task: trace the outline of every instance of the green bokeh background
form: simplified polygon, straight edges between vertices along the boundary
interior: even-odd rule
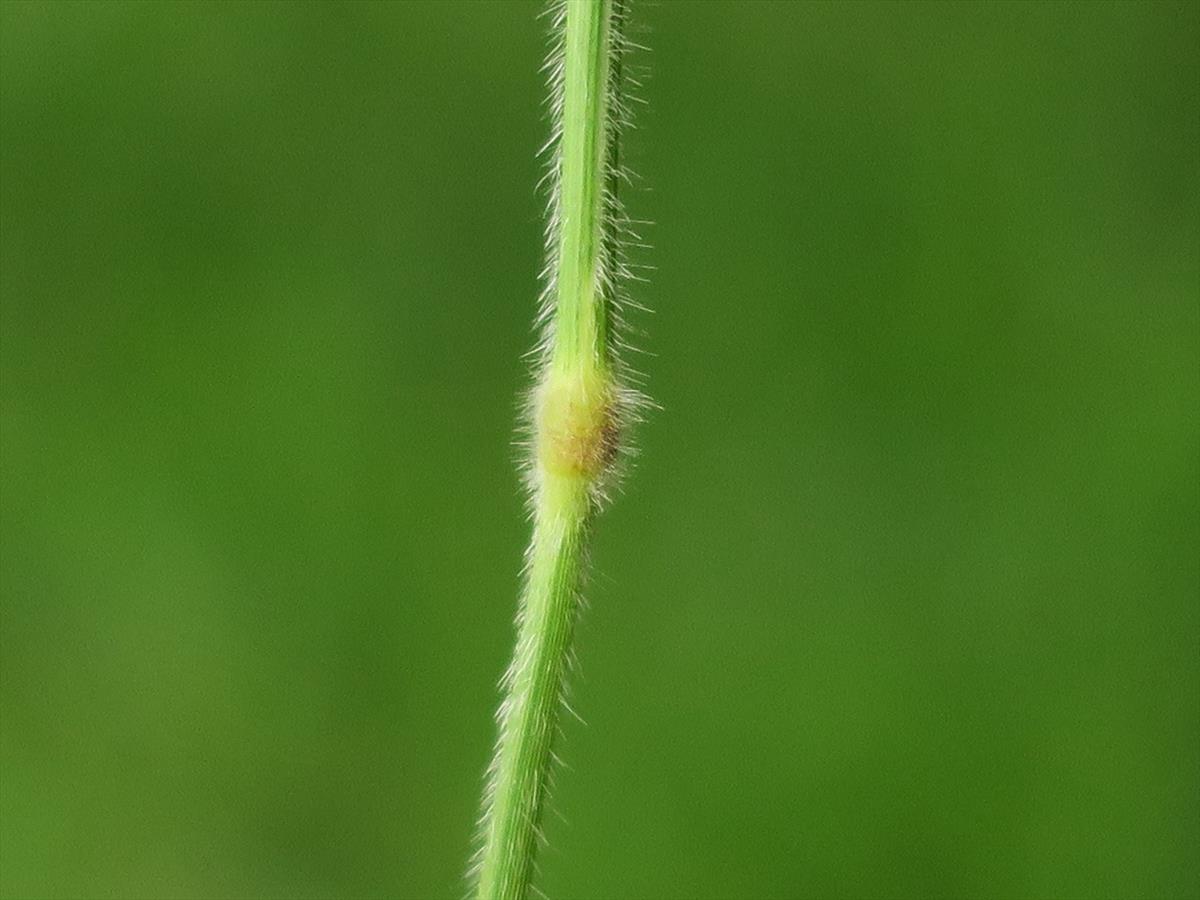
[[[628,203],[653,222],[640,365],[661,408],[640,433],[637,472],[599,527],[573,703],[589,725],[568,720],[540,884],[552,898],[1178,898],[1200,893],[1200,3],[944,4],[663,3],[634,5],[650,75],[627,155],[643,179]],[[535,3],[34,4],[0,3],[0,895],[6,898],[451,898],[459,896],[527,535],[511,441],[539,269],[542,27]]]

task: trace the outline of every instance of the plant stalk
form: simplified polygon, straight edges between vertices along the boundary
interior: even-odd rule
[[[557,111],[558,148],[550,216],[550,322],[532,405],[533,451],[530,463],[533,527],[517,621],[517,638],[513,659],[504,679],[498,737],[485,795],[475,889],[478,900],[524,900],[530,891],[558,724],[570,663],[574,624],[579,608],[589,522],[598,504],[599,486],[617,450],[621,393],[614,377],[609,316],[612,278],[609,246],[614,238],[610,204],[615,163],[614,84],[621,0],[566,0],[561,27],[561,60],[552,58],[552,80],[560,93]]]

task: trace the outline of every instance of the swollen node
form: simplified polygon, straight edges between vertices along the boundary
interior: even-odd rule
[[[602,475],[616,456],[619,444],[619,429],[615,406],[616,391],[609,375],[601,373],[573,374],[551,373],[538,390],[536,409],[537,454],[539,466],[548,474],[580,478],[590,482]]]

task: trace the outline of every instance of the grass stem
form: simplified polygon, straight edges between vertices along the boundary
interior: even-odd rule
[[[558,146],[553,160],[548,243],[547,327],[530,413],[533,440],[529,472],[533,529],[517,620],[517,639],[513,658],[504,680],[497,742],[486,789],[475,875],[478,900],[523,900],[530,890],[558,723],[571,657],[572,633],[580,602],[587,532],[602,493],[602,483],[618,450],[626,396],[615,375],[611,316],[615,262],[612,258],[617,228],[613,195],[620,82],[619,71],[621,0],[567,0],[556,10],[555,35],[560,44],[551,58],[552,113]]]

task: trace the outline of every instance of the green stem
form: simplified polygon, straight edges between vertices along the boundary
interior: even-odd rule
[[[488,812],[485,850],[479,874],[478,897],[482,900],[519,900],[526,897],[532,879],[539,825],[549,774],[551,752],[568,664],[582,562],[582,549],[588,498],[578,485],[564,484],[539,504],[519,625],[519,635],[503,711],[491,806]]]
[[[499,717],[499,733],[485,798],[476,893],[479,900],[524,900],[530,888],[552,758],[552,750],[567,677],[584,563],[585,540],[600,482],[616,450],[619,392],[612,374],[606,249],[614,236],[604,189],[611,186],[615,140],[611,119],[618,0],[567,0],[562,37],[560,138],[553,212],[552,257],[556,262],[549,294],[553,307],[551,334],[534,398],[533,531],[518,618],[516,649],[504,682],[505,695]]]
[[[563,112],[558,214],[560,227],[555,324],[554,364],[568,367],[578,363],[580,357],[605,358],[605,309],[598,301],[597,267],[604,223],[603,192],[609,170],[605,159],[607,147],[607,112],[612,4],[603,0],[572,0],[567,6],[564,58]]]

